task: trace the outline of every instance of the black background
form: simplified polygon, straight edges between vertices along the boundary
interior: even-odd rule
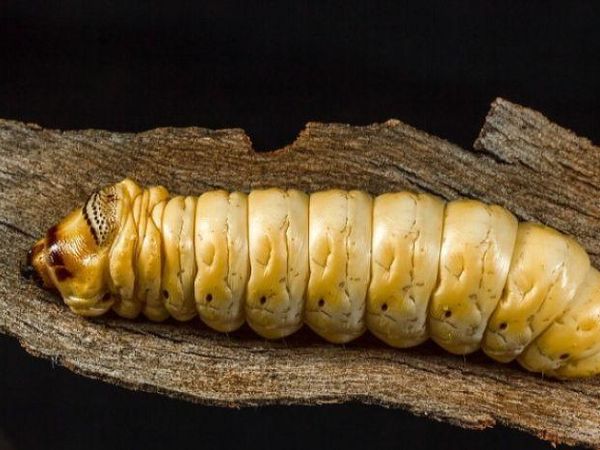
[[[493,98],[501,96],[544,112],[553,120],[599,143],[600,139],[600,6],[599,2],[463,2],[415,3],[321,2],[151,2],[100,1],[93,3],[71,0],[58,2],[0,2],[0,117],[36,123],[46,127],[67,129],[90,128],[136,131],[162,126],[244,127],[258,150],[271,150],[290,143],[308,120],[363,124],[395,118],[470,148]],[[468,431],[414,416],[405,412],[355,404],[320,407],[270,407],[233,410],[204,407],[149,394],[132,392],[84,378],[25,353],[14,339],[4,336],[0,338],[0,449],[71,448],[224,448],[254,446],[265,448],[548,448],[546,444],[522,433],[500,427],[482,432]]]

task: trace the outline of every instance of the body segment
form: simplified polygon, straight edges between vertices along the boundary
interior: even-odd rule
[[[381,195],[375,198],[373,216],[371,281],[369,285],[366,320],[370,331],[390,345],[401,348],[411,347],[426,341],[429,336],[427,321],[429,299],[437,283],[440,248],[445,204],[441,199],[427,194],[417,194],[402,192]]]
[[[305,321],[315,332],[331,342],[340,343],[348,342],[360,336],[366,329],[364,317],[367,290],[370,274],[372,200],[370,196],[360,191],[331,190],[312,194],[310,200],[309,223],[309,239],[310,273],[306,306]]]
[[[239,192],[230,193],[220,190],[203,193],[198,199],[196,207],[194,245],[197,271],[194,283],[194,298],[199,316],[207,325],[218,331],[225,332],[234,331],[244,323],[244,298],[249,275],[248,242],[246,237],[248,232],[247,219],[247,196]]]
[[[503,290],[508,273],[516,236],[518,222],[508,211],[498,206],[485,204],[474,200],[456,200],[447,204],[444,217],[444,227],[439,265],[439,284],[431,299],[429,314],[429,326],[432,339],[446,350],[458,354],[468,354],[478,349],[489,318],[495,309]]]
[[[308,196],[301,192],[293,190],[268,189],[252,191],[249,196],[248,225],[248,237],[251,272],[246,299],[246,317],[249,324],[257,333],[268,338],[279,338],[287,336],[298,330],[303,325],[303,313],[308,272]]]

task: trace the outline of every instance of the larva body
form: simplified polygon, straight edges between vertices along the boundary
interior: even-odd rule
[[[231,332],[246,322],[260,335],[270,339],[288,336],[305,324],[329,342],[349,343],[367,330],[391,346],[405,348],[417,345],[430,338],[452,354],[467,354],[480,349],[502,363],[516,359],[526,369],[561,378],[593,375],[600,372],[600,273],[590,266],[588,255],[575,240],[541,224],[520,223],[505,208],[465,199],[446,202],[432,195],[401,192],[373,196],[361,191],[330,190],[308,194],[295,190],[267,189],[242,192],[208,191],[197,197],[170,196],[162,186],[143,189],[129,179],[94,193],[84,207],[73,211],[32,248],[29,259],[47,288],[56,288],[72,311],[83,316],[98,316],[112,309],[121,317],[134,318],[141,314],[156,322],[171,317],[183,321],[197,317],[219,332]]]

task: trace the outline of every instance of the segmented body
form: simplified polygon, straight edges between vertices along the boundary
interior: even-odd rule
[[[242,192],[209,191],[197,197],[170,196],[162,186],[143,189],[128,180],[91,197],[82,210],[99,246],[108,245],[106,279],[113,311],[131,319],[141,314],[157,322],[170,316],[183,321],[198,316],[210,327],[222,332],[234,331],[245,322],[260,335],[270,339],[288,336],[305,324],[330,342],[349,342],[368,330],[389,345],[402,348],[418,345],[430,338],[451,353],[466,354],[481,349],[494,359],[505,362],[516,359],[527,369],[560,377],[592,375],[600,371],[600,273],[591,266],[586,252],[575,240],[541,224],[521,223],[502,207],[464,199],[446,202],[432,195],[401,192],[373,196],[361,191],[332,190],[308,194],[294,190],[270,189]],[[77,314],[97,315],[102,309],[87,310],[65,296],[65,300]]]

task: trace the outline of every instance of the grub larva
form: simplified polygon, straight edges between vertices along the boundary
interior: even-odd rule
[[[56,289],[73,312],[85,316],[98,316],[112,309],[121,317],[134,318],[141,314],[156,322],[171,317],[184,322],[197,316],[210,327],[223,333],[235,330],[246,321],[257,334],[272,339],[288,336],[305,324],[328,341],[345,344],[369,330],[388,345],[401,348],[415,346],[430,338],[452,354],[467,354],[480,349],[501,363],[516,359],[525,369],[560,378],[590,376],[600,372],[600,272],[591,266],[588,255],[574,239],[545,226],[533,223],[520,223],[505,208],[463,198],[446,203],[433,195],[402,192],[373,196],[361,191],[329,190],[308,194],[295,190],[267,189],[242,192],[208,191],[197,197],[170,196],[163,186],[144,189],[128,179],[94,193],[82,208],[75,209],[31,248],[28,258],[45,287]]]

